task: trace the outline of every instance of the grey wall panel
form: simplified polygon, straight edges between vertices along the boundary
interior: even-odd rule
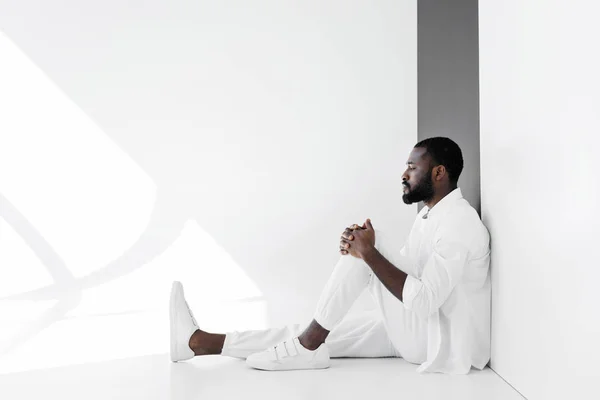
[[[459,180],[459,185],[466,199],[480,212],[480,144],[479,137],[478,14],[478,0],[456,0],[452,1],[432,0],[419,0],[418,5],[418,136],[419,140],[435,136],[446,136],[457,142],[462,149],[465,162],[465,168]]]

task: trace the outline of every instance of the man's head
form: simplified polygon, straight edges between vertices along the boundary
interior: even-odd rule
[[[402,176],[404,190],[403,199],[404,203],[409,204],[421,201],[428,202],[440,191],[447,191],[455,189],[460,175],[463,169],[463,159],[460,147],[451,139],[443,137],[432,137],[424,140],[416,144],[411,152],[407,161],[407,168]]]

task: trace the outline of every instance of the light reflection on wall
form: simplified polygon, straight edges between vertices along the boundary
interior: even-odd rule
[[[165,251],[146,262],[132,257],[126,260],[127,269],[121,274],[103,275],[96,274],[129,250],[143,235],[151,218],[158,190],[154,182],[33,64],[0,32],[0,111],[0,302],[0,373],[168,352],[167,303],[171,280],[178,279],[184,282],[189,303],[193,306],[198,320],[208,331],[264,327],[265,313],[262,294],[226,252],[194,221],[187,222],[176,240]],[[41,288],[46,290],[40,295],[27,295]]]

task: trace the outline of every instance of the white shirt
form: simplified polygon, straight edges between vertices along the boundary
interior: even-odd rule
[[[490,261],[490,239],[488,231],[481,221],[475,209],[463,198],[461,190],[457,188],[446,196],[430,209],[426,206],[418,214],[402,252],[401,265],[395,265],[408,274],[403,291],[404,308],[414,311],[418,316],[427,320],[428,337],[427,346],[427,359],[416,371],[442,372],[460,374],[468,373],[471,367],[484,368],[490,358],[490,317],[491,293],[489,265]]]

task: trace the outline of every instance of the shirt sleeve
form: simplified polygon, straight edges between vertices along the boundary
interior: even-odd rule
[[[405,282],[402,295],[405,308],[409,309],[417,313],[421,318],[427,318],[442,306],[462,277],[468,258],[468,245],[461,240],[461,236],[457,231],[443,230],[436,236],[433,251],[424,268],[420,279],[409,275]]]

